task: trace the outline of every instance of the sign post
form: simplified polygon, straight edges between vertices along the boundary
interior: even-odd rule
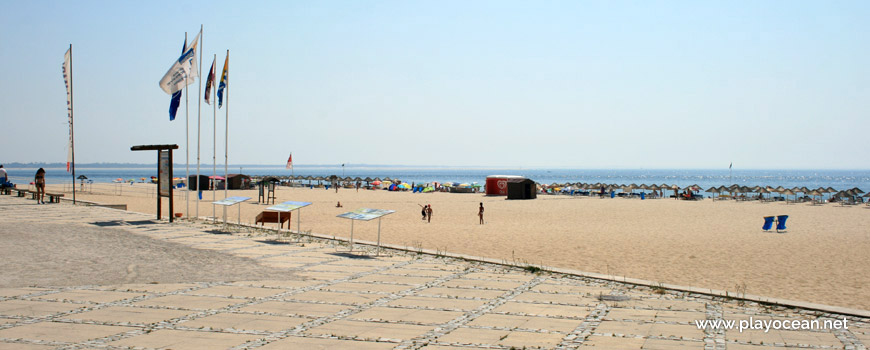
[[[178,149],[178,145],[172,144],[166,145],[146,145],[132,146],[130,151],[139,151],[154,150],[158,151],[158,172],[157,219],[161,220],[162,204],[162,197],[167,197],[169,201],[169,222],[174,222],[174,216],[173,192],[172,179],[173,173],[172,166],[173,162],[172,149]]]

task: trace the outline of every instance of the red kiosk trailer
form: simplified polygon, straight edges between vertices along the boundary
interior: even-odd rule
[[[485,195],[502,196],[507,196],[508,192],[508,185],[507,187],[508,180],[514,179],[515,180],[522,180],[527,178],[522,176],[510,175],[491,175],[486,178]]]

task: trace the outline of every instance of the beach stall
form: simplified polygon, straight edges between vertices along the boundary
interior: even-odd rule
[[[536,197],[537,188],[536,184],[533,180],[521,177],[517,179],[509,179],[507,183],[507,199],[535,199]]]
[[[510,175],[491,175],[487,176],[485,186],[485,194],[493,196],[508,196],[508,181],[514,179],[518,180],[524,179],[526,178],[522,176]]]

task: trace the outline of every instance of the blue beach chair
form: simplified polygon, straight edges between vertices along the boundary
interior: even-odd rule
[[[773,216],[766,216],[768,217],[764,217],[764,225],[763,223],[762,230],[764,231],[768,231],[772,229],[774,220],[776,218]]]
[[[788,218],[788,215],[779,215],[778,217],[777,215],[777,220],[776,231],[779,233],[784,232],[786,231],[786,227],[785,225]]]

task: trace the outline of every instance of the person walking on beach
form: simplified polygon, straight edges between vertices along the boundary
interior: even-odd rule
[[[431,205],[432,204],[428,204],[426,209],[427,219],[427,223],[431,223],[431,220],[433,211]]]
[[[478,215],[479,217],[479,223],[480,225],[484,224],[484,207],[481,201],[480,203]]]
[[[43,168],[39,168],[36,173],[34,181],[37,192],[37,204],[44,204],[45,185],[45,171]]]
[[[422,220],[426,220],[427,216],[427,206],[421,206],[422,208],[421,212],[422,216]]]

